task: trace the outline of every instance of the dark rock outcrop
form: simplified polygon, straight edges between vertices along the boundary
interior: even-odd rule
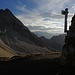
[[[63,47],[62,54],[61,58],[62,56],[62,61],[61,59],[62,62],[60,63],[70,65],[75,65],[75,14],[72,18],[71,22],[71,26],[69,27],[69,31],[68,31],[66,36],[65,39],[65,43]]]

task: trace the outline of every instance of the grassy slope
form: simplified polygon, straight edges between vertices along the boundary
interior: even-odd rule
[[[13,55],[13,54],[7,51],[1,47],[0,48],[0,57],[12,57]]]
[[[17,55],[11,48],[6,45],[0,40],[0,57],[13,57],[11,56]]]

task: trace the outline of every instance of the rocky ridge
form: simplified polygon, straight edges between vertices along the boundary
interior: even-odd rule
[[[36,35],[29,31],[29,29],[25,26],[24,26],[22,22],[15,17],[9,9],[4,9],[6,10],[0,9],[0,40],[6,45],[11,48],[10,51],[12,49],[13,50],[18,54],[25,54],[23,55],[28,54],[43,53],[51,52],[52,51],[48,49],[42,40],[37,37]]]

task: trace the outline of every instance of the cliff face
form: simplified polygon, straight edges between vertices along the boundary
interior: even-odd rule
[[[75,65],[75,14],[72,18],[71,22],[71,26],[69,27],[69,31],[68,31],[66,36],[65,39],[65,43],[63,47],[62,54],[62,62],[63,60],[62,64],[66,64]]]
[[[40,39],[35,35],[29,31],[29,29],[25,26],[24,26],[22,22],[15,17],[9,9],[5,9],[5,10],[0,9],[0,39],[8,46],[14,50],[19,54],[19,53],[24,54],[36,53],[45,52],[49,52],[51,51],[46,48],[45,47],[45,46],[41,39]]]

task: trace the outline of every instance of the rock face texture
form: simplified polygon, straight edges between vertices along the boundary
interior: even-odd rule
[[[0,9],[0,40],[6,45],[10,47],[10,49],[14,50],[16,53],[21,54],[28,54],[37,53],[48,52],[52,52],[50,50],[45,47],[45,45],[42,40],[37,37],[36,35],[31,32],[30,32],[28,28],[22,24],[22,22],[15,17],[9,9],[4,9],[6,10]]]
[[[63,47],[62,54],[62,64],[66,64],[75,65],[75,14],[72,18],[71,22],[71,26],[69,27],[69,31],[67,31],[67,34],[65,38],[65,43]]]

